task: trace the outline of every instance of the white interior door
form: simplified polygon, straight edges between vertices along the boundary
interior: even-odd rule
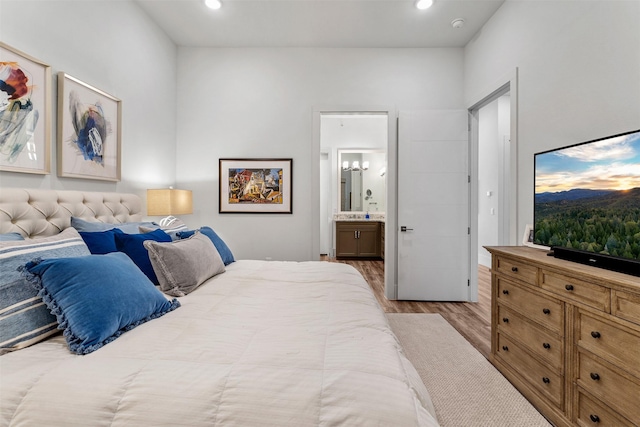
[[[466,110],[440,110],[403,112],[399,114],[398,150],[398,300],[451,301],[469,301],[469,247],[470,243],[469,226],[469,213],[468,114]]]

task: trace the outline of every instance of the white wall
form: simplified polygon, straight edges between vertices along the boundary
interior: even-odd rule
[[[0,39],[7,44],[49,64],[52,68],[52,159],[51,174],[47,176],[5,172],[0,172],[1,187],[18,187],[102,191],[134,192],[145,198],[145,189],[167,186],[175,182],[176,47],[160,29],[132,1],[44,1],[0,0]],[[60,70],[122,100],[122,181],[118,183],[56,177],[56,120],[57,92],[56,75]]]
[[[397,49],[231,48],[225,49],[180,47],[178,54],[178,130],[177,179],[179,186],[194,189],[194,214],[189,225],[213,225],[228,243],[238,258],[301,260],[318,259],[319,250],[312,247],[312,233],[319,233],[319,184],[311,169],[318,168],[320,147],[313,153],[313,112],[325,106],[393,106],[398,109],[449,109],[462,108],[463,58],[461,49]],[[293,215],[218,214],[219,185],[218,158],[279,157],[293,158]]]
[[[518,192],[517,196],[519,241],[525,226],[533,220],[533,154],[557,147],[637,129],[640,116],[640,42],[637,23],[640,19],[640,1],[539,1],[507,0],[465,49],[464,86],[466,100],[473,100],[478,95],[497,88],[495,83],[518,67]]]
[[[481,108],[478,113],[479,128],[478,139],[478,244],[478,263],[487,267],[491,266],[491,256],[482,246],[494,246],[498,244],[498,217],[497,213],[499,192],[498,191],[499,184],[498,175],[499,160],[498,143],[499,138],[498,119],[498,99]]]

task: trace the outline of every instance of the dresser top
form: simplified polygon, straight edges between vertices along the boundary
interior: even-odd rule
[[[524,262],[532,263],[540,267],[550,269],[564,273],[577,275],[585,279],[604,285],[603,280],[609,285],[614,288],[632,291],[636,293],[640,293],[640,277],[630,275],[591,266],[560,259],[547,255],[549,251],[523,246],[491,246],[485,248],[493,255],[506,256],[520,260]]]

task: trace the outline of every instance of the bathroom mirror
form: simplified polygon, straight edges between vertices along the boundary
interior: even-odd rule
[[[338,193],[339,199],[338,204],[340,212],[385,212],[386,182],[386,152],[381,150],[343,149],[338,151]]]

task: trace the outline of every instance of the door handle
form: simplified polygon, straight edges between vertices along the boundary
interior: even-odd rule
[[[412,231],[414,230],[412,228],[408,228],[405,226],[401,226],[400,229],[401,232]]]

